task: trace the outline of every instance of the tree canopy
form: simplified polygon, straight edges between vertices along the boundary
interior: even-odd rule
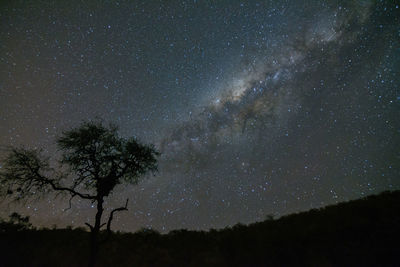
[[[157,159],[158,153],[153,145],[143,145],[134,138],[125,139],[118,136],[117,127],[113,125],[107,127],[99,122],[84,122],[81,126],[64,132],[57,140],[57,146],[62,157],[57,160],[60,164],[60,168],[56,169],[50,167],[49,159],[42,156],[40,150],[12,147],[3,162],[3,166],[0,176],[0,181],[6,194],[11,198],[20,199],[30,197],[53,190],[67,192],[73,197],[78,196],[82,198],[94,200],[108,196],[117,185],[124,182],[136,184],[142,176],[148,172],[157,170]]]

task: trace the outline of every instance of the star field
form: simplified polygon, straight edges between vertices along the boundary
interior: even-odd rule
[[[43,148],[46,155],[57,157],[54,139],[64,130],[78,125],[83,120],[100,118],[119,124],[121,136],[135,136],[144,142],[155,144],[162,154],[159,160],[159,172],[135,186],[119,186],[106,203],[106,212],[123,204],[126,198],[130,198],[129,211],[117,215],[113,227],[117,230],[134,231],[142,227],[151,227],[163,232],[178,228],[199,229],[218,228],[263,220],[270,214],[277,216],[323,206],[389,190],[400,189],[400,121],[398,117],[400,109],[399,69],[400,55],[400,7],[395,1],[78,1],[37,1],[5,1],[0,8],[0,144]],[[70,210],[66,200],[51,196],[17,206],[2,199],[0,215],[4,217],[16,210],[31,217],[32,222],[37,225],[80,226],[92,220],[95,210],[90,202],[74,200]]]

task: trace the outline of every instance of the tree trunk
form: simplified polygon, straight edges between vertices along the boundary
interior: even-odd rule
[[[95,219],[95,224],[91,232],[90,248],[90,252],[89,267],[94,267],[95,265],[98,252],[99,248],[99,235],[101,223],[101,219],[103,211],[103,198],[99,198],[97,201],[97,211]]]

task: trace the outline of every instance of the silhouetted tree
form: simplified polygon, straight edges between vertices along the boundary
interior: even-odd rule
[[[9,217],[9,222],[20,226],[20,229],[24,230],[32,227],[32,225],[30,222],[30,217],[28,216],[23,216],[16,212],[13,212]]]
[[[148,172],[157,170],[157,158],[159,154],[152,145],[144,145],[132,138],[127,139],[119,137],[116,126],[112,125],[106,127],[100,122],[84,122],[78,127],[65,132],[56,140],[61,156],[59,160],[60,167],[56,170],[51,167],[48,158],[42,157],[40,151],[31,149],[19,148],[12,148],[4,161],[4,165],[0,173],[0,182],[4,189],[2,193],[16,200],[46,194],[52,191],[67,193],[70,197],[69,205],[75,196],[96,203],[97,209],[94,225],[87,224],[91,231],[91,251],[89,266],[94,266],[99,244],[99,231],[105,224],[109,233],[111,229],[111,222],[115,212],[127,210],[128,199],[123,207],[117,208],[111,211],[107,223],[102,223],[103,207],[104,200],[114,190],[115,186],[124,182],[134,184],[138,182],[140,178]]]
[[[29,215],[25,217],[16,212],[12,212],[14,213],[10,214],[8,222],[0,218],[0,233],[3,232],[9,232],[22,231],[31,229],[33,230],[35,229],[30,222],[30,220]]]

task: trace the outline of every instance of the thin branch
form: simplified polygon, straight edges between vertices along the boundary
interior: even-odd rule
[[[127,199],[124,207],[120,207],[112,210],[109,216],[109,218],[107,224],[107,231],[110,236],[111,233],[111,221],[112,223],[114,213],[116,212],[128,210],[127,207],[129,199]]]
[[[73,197],[76,196],[78,196],[84,199],[90,199],[95,200],[96,198],[96,196],[93,196],[88,194],[84,194],[76,191],[70,188],[66,187],[62,187],[55,184],[52,180],[44,178],[46,181],[54,190],[59,191],[66,191],[70,193]]]
[[[94,227],[88,223],[85,223],[85,225],[86,225],[91,229],[89,230],[93,231]]]
[[[63,210],[66,211],[68,210],[71,209],[72,205],[71,200],[72,202],[72,200],[76,195],[71,195],[71,196],[69,200],[69,207]]]
[[[24,187],[29,191],[32,187],[37,186],[41,187],[44,185],[50,185],[54,190],[59,191],[65,191],[71,194],[72,197],[78,196],[84,199],[88,199],[95,200],[96,196],[88,194],[81,193],[71,188],[61,186],[54,180],[48,178],[39,173],[40,169],[45,167],[44,163],[40,162],[37,156],[33,155],[27,155],[21,152],[16,149],[11,150],[17,158],[18,162],[14,163],[10,163],[13,168],[21,166],[22,170],[21,169],[22,174],[16,176],[23,182],[28,183]],[[22,180],[24,173],[28,172],[28,178]],[[32,161],[36,161],[33,164]]]

